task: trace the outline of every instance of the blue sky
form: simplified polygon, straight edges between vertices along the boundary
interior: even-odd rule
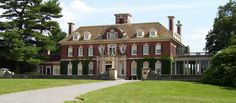
[[[130,13],[132,16],[132,21],[130,21],[134,23],[143,22],[159,22],[168,28],[168,20],[167,16],[171,15],[175,16],[175,24],[179,19],[183,25],[182,28],[182,41],[185,45],[189,45],[191,52],[196,52],[203,51],[205,44],[205,37],[209,30],[211,29],[218,10],[218,6],[226,4],[230,0],[59,0],[60,4],[63,9],[62,11],[63,17],[57,20],[60,24],[63,31],[67,32],[67,22],[74,22],[77,29],[80,26],[97,25],[114,24],[114,13]]]

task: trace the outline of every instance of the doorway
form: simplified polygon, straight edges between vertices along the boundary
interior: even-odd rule
[[[105,69],[107,70],[104,72],[108,72],[109,69],[113,67],[112,66],[110,63],[108,66],[107,64]]]

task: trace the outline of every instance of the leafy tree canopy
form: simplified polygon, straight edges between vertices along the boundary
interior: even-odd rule
[[[230,44],[230,39],[231,37],[236,35],[236,2],[231,0],[225,5],[224,6],[220,6],[218,12],[218,16],[215,18],[213,28],[214,29],[210,30],[206,37],[206,45],[204,49],[208,52],[211,53],[215,54],[216,53],[222,49],[223,49],[229,46]]]

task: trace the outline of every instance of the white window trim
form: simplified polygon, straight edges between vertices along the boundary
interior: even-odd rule
[[[149,55],[149,46],[146,42],[143,46],[143,54],[144,55]],[[144,52],[144,51],[148,51],[146,52]],[[146,50],[146,49],[147,49],[148,50]]]
[[[69,62],[67,69],[67,75],[72,75],[73,73],[72,69],[73,67],[71,62]],[[70,72],[71,69],[71,74]]]
[[[91,44],[88,49],[88,56],[93,56],[93,46]]]
[[[83,47],[81,46],[78,48],[78,55],[80,57],[83,56]],[[82,49],[82,50],[81,50]],[[82,51],[82,52],[81,52]]]
[[[143,38],[144,36],[144,32],[142,30],[141,32],[137,32],[137,38]],[[142,36],[139,35],[140,33],[141,35]]]
[[[155,45],[155,55],[161,55],[162,53],[162,45],[158,43],[158,44]],[[160,53],[157,53],[158,46],[160,46],[160,47],[159,50],[160,48]]]
[[[134,43],[131,47],[131,55],[137,55],[138,54],[137,45],[135,44]],[[136,50],[136,54],[132,51],[135,50]]]
[[[80,36],[81,35],[73,35],[73,40],[79,40]]]
[[[80,61],[78,64],[77,76],[78,75],[83,75],[83,65]],[[81,73],[78,71],[81,69]],[[80,67],[81,65],[81,68]]]
[[[91,74],[90,69],[94,70],[94,64],[92,61],[90,61],[89,66],[89,70],[88,71],[89,73],[87,74],[92,75],[95,74],[93,72],[95,71],[91,72],[93,73]]]
[[[84,40],[90,40],[92,34],[89,32],[87,31],[83,33],[84,37]]]
[[[149,68],[149,62],[145,61],[144,63],[143,61],[143,68]]]
[[[155,70],[157,73],[157,69],[160,69],[160,73],[161,75],[161,70],[162,66],[161,62],[158,60],[159,61],[155,62]]]
[[[157,37],[157,31],[150,31],[149,33],[149,37]],[[152,35],[150,34],[154,33],[154,35]]]
[[[137,64],[134,60],[131,64],[131,74],[132,76],[136,76],[137,74]],[[136,72],[134,73],[133,74],[134,70],[133,72],[134,68]]]
[[[73,47],[71,46],[70,45],[67,51],[67,57],[73,57]]]

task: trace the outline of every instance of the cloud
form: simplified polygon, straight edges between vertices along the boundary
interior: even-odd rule
[[[184,43],[185,44],[190,46],[190,51],[193,52],[200,52],[199,49],[203,49],[205,46],[205,42],[206,42],[205,38],[208,33],[208,31],[212,28],[205,27],[201,27],[203,28],[197,28],[192,31],[189,32],[182,36],[182,39]]]

